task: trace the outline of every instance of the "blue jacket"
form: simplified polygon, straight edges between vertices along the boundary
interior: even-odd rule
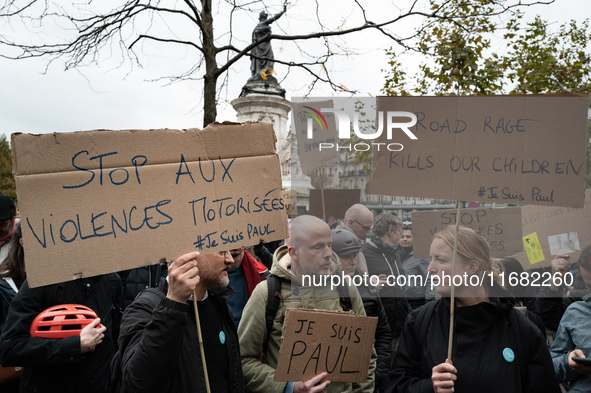
[[[561,320],[557,331],[555,339],[550,349],[555,371],[558,379],[561,382],[570,381],[570,388],[569,392],[584,392],[588,393],[591,389],[591,375],[587,375],[581,374],[573,370],[568,364],[568,354],[575,349],[581,349],[587,357],[591,356],[591,330],[589,327],[589,321],[591,321],[591,296],[587,296],[581,301],[573,303],[568,307]]]

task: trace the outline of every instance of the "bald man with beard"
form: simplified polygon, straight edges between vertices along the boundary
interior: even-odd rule
[[[307,381],[275,382],[274,377],[280,350],[284,316],[287,308],[321,309],[343,311],[337,288],[309,286],[302,286],[303,275],[318,276],[333,274],[340,274],[340,263],[337,255],[331,250],[332,238],[330,227],[323,221],[313,216],[305,215],[297,217],[291,221],[290,241],[288,245],[281,246],[275,253],[271,273],[280,279],[280,301],[266,347],[264,363],[260,360],[267,334],[265,319],[268,293],[267,281],[261,282],[255,289],[245,308],[238,330],[245,388],[252,393],[262,393],[275,392],[279,393],[344,392],[374,392],[374,375],[377,357],[374,349],[372,353],[367,382],[362,384],[355,384],[339,382],[321,381],[327,376],[326,372],[319,374]],[[352,310],[358,315],[365,316],[364,305],[355,286],[348,286]]]

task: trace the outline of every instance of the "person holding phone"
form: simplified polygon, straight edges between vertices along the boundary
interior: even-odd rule
[[[574,303],[569,306],[561,319],[556,336],[551,348],[551,353],[555,371],[560,382],[570,382],[569,392],[591,392],[591,329],[588,324],[591,320],[591,295],[587,295],[580,301]],[[591,244],[584,248],[579,257],[580,273],[587,289],[591,292]]]

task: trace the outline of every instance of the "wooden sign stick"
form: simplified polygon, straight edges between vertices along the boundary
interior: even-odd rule
[[[197,302],[197,298],[195,290],[193,292],[193,300],[194,310],[198,334],[198,339],[200,347],[201,356],[204,373],[207,393],[211,393],[208,376],[208,374],[205,355],[201,330]]]
[[[461,206],[462,202],[458,200],[456,203],[457,214],[456,219],[455,237],[452,261],[451,290],[450,307],[450,327],[448,345],[448,353],[446,363],[452,364],[451,358],[452,354],[453,337],[454,327],[455,301],[455,289],[454,280],[456,268],[456,262],[457,246],[459,230],[460,220],[460,216]]]
[[[324,192],[324,188],[322,185],[321,191],[321,195],[322,209],[323,221],[327,222],[326,221],[325,206]]]

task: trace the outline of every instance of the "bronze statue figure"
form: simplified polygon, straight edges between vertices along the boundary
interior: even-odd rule
[[[274,65],[274,56],[270,40],[260,44],[252,49],[251,54],[260,58],[251,57],[251,65],[252,79],[266,79],[267,75],[271,75]],[[284,5],[283,11],[268,19],[268,14],[264,11],[261,12],[259,18],[259,22],[252,33],[252,42],[255,42],[268,34],[271,34],[271,24],[282,16],[286,11],[286,5]]]

